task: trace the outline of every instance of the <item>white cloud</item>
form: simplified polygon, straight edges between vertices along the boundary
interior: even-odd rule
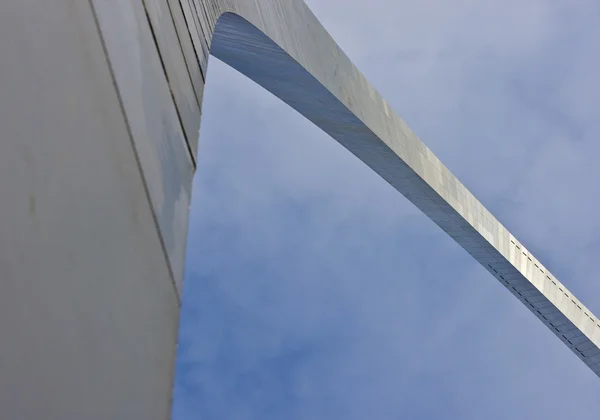
[[[266,93],[214,60],[209,69],[188,259],[189,269],[182,336],[183,348],[177,402],[180,416],[208,418],[459,418],[597,418],[600,382],[584,365],[474,261],[398,194],[321,132]],[[596,217],[600,188],[595,158],[600,127],[595,118],[600,100],[598,64],[599,19],[594,2],[560,3],[545,1],[469,1],[447,1],[308,1],[320,20],[384,96],[415,131],[482,200],[584,302],[600,315],[600,285],[593,280],[600,228]]]

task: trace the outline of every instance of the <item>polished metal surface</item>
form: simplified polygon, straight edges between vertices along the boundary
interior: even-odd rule
[[[301,0],[92,0],[88,2],[19,0],[0,3],[0,107],[0,419],[42,418],[47,419],[168,418],[192,177],[194,172],[203,90],[210,52],[273,93],[329,134],[415,204],[502,283],[598,376],[600,372],[600,321],[551,274],[505,227],[500,224],[399,118],[350,61]]]

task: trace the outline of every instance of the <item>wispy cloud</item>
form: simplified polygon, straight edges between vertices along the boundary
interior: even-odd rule
[[[600,381],[520,304],[442,232],[392,189],[324,134],[248,80],[213,59],[209,68],[191,221],[175,400],[175,419],[251,419],[542,418],[598,418]],[[584,303],[600,315],[600,285],[594,277],[600,235],[598,165],[600,125],[596,118],[600,105],[600,16],[596,2],[500,1],[370,1],[308,1],[320,20],[392,106],[459,177]]]

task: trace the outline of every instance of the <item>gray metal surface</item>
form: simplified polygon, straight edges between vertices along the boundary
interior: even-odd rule
[[[170,414],[170,394],[178,324],[179,306],[136,156],[93,13],[88,2],[19,0],[0,3],[0,117],[0,420],[47,419],[166,419]]]
[[[190,193],[209,51],[282,99],[338,141],[415,204],[497,278],[596,373],[600,375],[600,321],[509,233],[418,139],[357,70],[301,0],[91,0],[87,2],[24,0],[0,3],[0,203],[0,419],[42,418],[47,419],[168,418]]]
[[[231,2],[223,11],[234,12],[223,15],[216,23],[211,53],[263,86],[312,121],[365,163],[406,197],[467,251],[510,291],[596,374],[600,376],[600,321],[547,270],[466,188],[415,135],[371,86],[326,32],[307,7],[300,2],[284,1]]]

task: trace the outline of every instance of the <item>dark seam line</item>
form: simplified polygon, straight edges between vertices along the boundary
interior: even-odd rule
[[[194,97],[198,106],[199,115],[198,118],[198,128],[200,124],[201,112],[201,107],[202,105],[196,91],[194,81],[192,77],[188,60],[184,51],[178,29],[178,25],[176,24],[174,14],[169,1],[167,1],[167,6],[173,23],[174,29],[180,48],[183,57],[187,72],[191,85]],[[194,169],[197,167],[196,158],[190,142],[186,135],[186,144],[193,163]],[[188,24],[183,11],[183,7],[180,0],[178,1],[181,13],[184,20],[192,47],[193,49],[193,42]],[[203,86],[205,82],[200,63],[198,61],[198,64]],[[194,53],[198,59],[196,50],[194,48]],[[196,141],[198,141],[198,137],[197,135]]]
[[[204,29],[200,22],[198,22],[198,23],[200,27],[199,34],[202,34],[204,37],[204,41],[206,41],[207,53],[210,57],[210,44],[212,41],[212,36],[209,36],[210,34],[205,33]],[[194,0],[190,0],[189,3],[191,3],[196,13],[196,16],[200,16],[200,14],[196,5],[196,1]],[[208,14],[205,9],[203,4],[202,6],[204,9],[205,14],[204,15],[207,20],[208,18]],[[208,57],[207,58],[207,65],[208,63],[208,59],[210,58]],[[210,30],[210,27],[206,29]],[[202,39],[201,42],[202,44]]]
[[[199,15],[195,2],[192,0],[183,0],[188,2],[190,10],[192,14],[192,19],[196,28],[196,30],[200,38],[200,43],[199,48],[202,48],[203,40],[207,40],[206,39],[203,29],[202,31],[202,26],[199,20]]]
[[[171,15],[175,33],[186,65],[186,68],[192,87],[194,87],[194,82],[192,78],[190,70],[182,44],[178,29],[178,26],[175,20],[173,10],[171,7],[171,1],[167,1],[167,6]],[[186,25],[187,32],[190,37],[190,41],[193,46],[193,42],[191,39],[191,33],[189,32],[189,28],[187,24],[181,3],[179,0],[180,11]],[[201,105],[195,89],[192,88],[195,99],[198,104],[199,110]]]
[[[144,1],[144,9],[150,29],[159,58],[167,83],[180,125],[181,130],[183,134],[185,143],[193,165],[194,169],[196,168],[196,163],[189,143],[188,138],[177,103],[168,75],[157,39],[150,17]]]
[[[207,4],[204,2],[200,2],[200,4],[204,11],[205,15],[207,18],[207,19],[211,17],[209,12]],[[191,0],[194,1],[196,0]]]
[[[206,76],[204,71],[202,67],[202,63],[200,60],[200,56],[191,34],[191,28],[190,30],[191,25],[187,21],[187,19],[183,10],[183,6],[181,5],[181,1],[187,1],[190,11],[193,15],[195,9],[195,5],[193,5],[193,1],[185,0],[180,0],[180,4],[182,8],[182,12],[188,28],[188,32],[190,35],[191,42],[198,62],[199,66],[200,73],[204,84],[206,83]],[[199,37],[202,32],[198,27],[196,21],[192,15],[192,22]],[[201,48],[201,44],[199,47]],[[208,58],[207,61],[208,63]]]
[[[104,52],[118,100],[123,116],[129,136],[134,155],[140,174],[142,182],[150,208],[152,216],[166,262],[172,285],[175,291],[176,298],[179,306],[181,307],[181,300],[168,254],[162,235],[159,223],[152,202],[150,193],[141,163],[130,125],[118,86],[113,68],[102,32],[100,28],[99,20],[92,0],[88,0],[98,32],[101,44]]]
[[[199,35],[204,35],[203,29],[201,23],[199,19],[199,14],[196,6],[196,2],[193,0],[185,0],[187,1],[189,6],[190,6],[190,10],[192,13],[192,18],[196,27],[196,29]],[[202,40],[202,38],[200,41],[202,45]],[[203,46],[201,45],[200,45],[201,48]],[[205,41],[206,37],[204,37]]]
[[[207,21],[210,25],[210,20],[212,13],[210,13],[208,4],[204,2],[200,1],[200,4],[204,10],[205,16],[207,20]],[[210,45],[212,42],[212,35],[214,34],[214,30],[219,19],[218,20],[218,16],[215,20],[215,27],[211,32],[211,27],[207,28],[210,32],[208,35],[209,35],[206,39],[208,40],[207,44],[210,54]],[[195,2],[197,0],[190,0]]]

